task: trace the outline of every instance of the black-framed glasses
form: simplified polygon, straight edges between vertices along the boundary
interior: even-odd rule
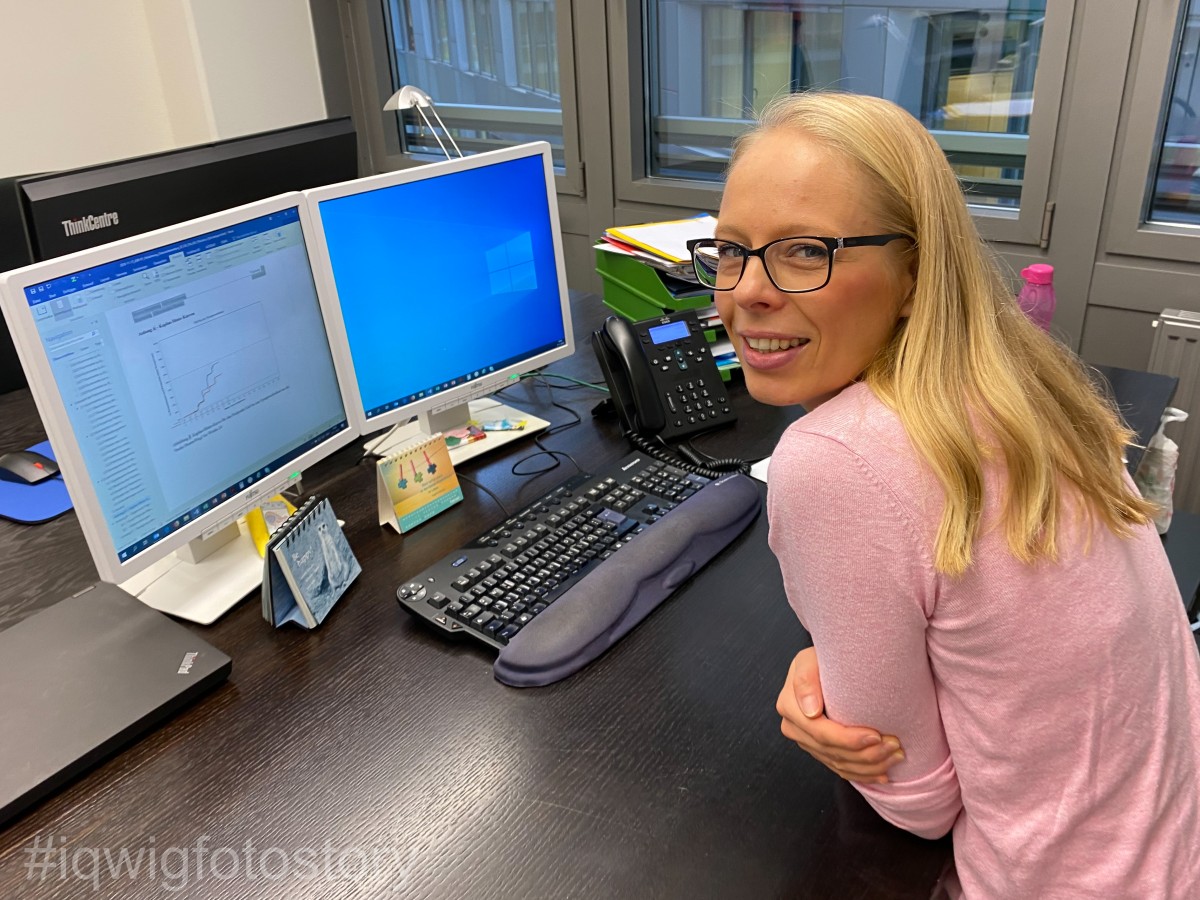
[[[716,239],[695,239],[687,242],[695,273],[701,284],[716,290],[730,290],[737,286],[745,270],[747,258],[759,257],[772,284],[781,292],[798,293],[814,291],[824,287],[830,281],[836,250],[859,246],[882,246],[899,239],[912,240],[908,235],[897,233],[839,238],[812,236],[782,237],[753,250],[735,242]]]

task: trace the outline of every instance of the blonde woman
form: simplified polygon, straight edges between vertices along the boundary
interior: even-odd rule
[[[693,247],[697,273],[712,287],[753,396],[766,404],[802,404],[808,413],[785,432],[773,456],[769,476],[770,543],[780,563],[789,600],[815,642],[796,658],[778,702],[785,734],[855,785],[886,820],[928,838],[953,830],[957,877],[950,891],[974,898],[1200,898],[1200,667],[1184,608],[1149,513],[1124,470],[1121,452],[1131,436],[1070,354],[1023,317],[973,225],[954,174],[924,127],[887,101],[847,94],[813,93],[778,100],[735,148],[714,239]]]

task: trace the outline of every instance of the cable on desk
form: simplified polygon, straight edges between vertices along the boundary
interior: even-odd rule
[[[389,429],[380,437],[366,447],[358,462],[361,463],[369,457],[375,455],[375,448],[386,441],[399,428],[404,425],[410,424],[416,417],[412,417],[404,422],[398,422]]]
[[[549,448],[542,444],[540,435],[536,435],[533,439],[535,444],[540,448],[540,452],[530,454],[516,461],[511,468],[512,474],[521,477],[531,477],[546,473],[558,468],[560,463],[557,457],[565,457],[574,465],[578,472],[583,473],[583,469],[573,457],[564,451],[560,451]],[[518,471],[518,466],[541,455],[549,455],[553,460],[552,464],[542,468],[529,471]],[[575,422],[563,427],[569,427],[579,423]]]
[[[582,419],[574,410],[554,400],[553,393],[554,389],[569,390],[574,390],[584,387],[596,390],[606,390],[596,385],[566,376],[560,376],[553,373],[532,372],[522,374],[519,379],[535,378],[542,379],[550,393],[549,405],[563,410],[573,417],[573,421],[550,427],[544,432],[544,436],[555,434],[580,423]],[[543,380],[550,376],[561,378],[573,383],[569,386],[556,385]],[[497,394],[516,385],[514,384],[501,389]]]
[[[541,441],[542,438],[558,433],[581,423],[582,419],[575,410],[553,399],[553,391],[557,389],[574,390],[582,387],[597,390],[605,390],[595,385],[565,376],[559,376],[554,373],[533,372],[523,374],[521,378],[540,378],[550,392],[549,404],[564,411],[572,417],[572,421],[549,427],[542,434],[533,436],[534,443],[540,448],[539,452],[527,455],[516,461],[510,470],[513,475],[520,477],[533,477],[555,470],[560,464],[558,457],[565,456],[582,474],[583,468],[569,454],[546,447]],[[553,462],[549,465],[531,470],[522,470],[520,466],[541,455],[550,456]],[[548,376],[558,377],[573,383],[569,386],[556,385],[545,380]]]
[[[455,472],[459,480],[464,481],[481,490],[490,496],[499,507],[503,513],[505,518],[510,518],[512,514],[508,510],[496,494],[491,490],[482,484],[468,477],[460,471]]]
[[[530,378],[557,378],[571,383],[571,386],[561,385],[556,386],[563,389],[570,390],[581,388],[585,388],[604,393],[610,393],[609,388],[603,385],[585,381],[573,377],[551,372],[538,372],[521,373],[519,380]]]

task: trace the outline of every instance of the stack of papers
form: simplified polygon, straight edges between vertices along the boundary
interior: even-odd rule
[[[691,259],[686,247],[687,240],[713,237],[717,220],[713,216],[705,214],[693,218],[608,228],[605,233],[605,239],[629,245],[673,263],[687,263]]]
[[[687,241],[699,238],[711,238],[714,234],[717,219],[710,215],[703,214],[696,217],[678,220],[611,227],[606,230],[600,243],[595,246],[608,251],[630,255],[671,274],[694,282],[689,253],[686,246]]]

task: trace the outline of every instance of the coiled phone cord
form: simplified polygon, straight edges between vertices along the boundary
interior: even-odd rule
[[[734,458],[722,459],[702,459],[698,451],[686,444],[682,444],[674,451],[659,439],[656,442],[636,432],[628,432],[626,436],[636,449],[657,460],[711,479],[717,479],[732,472],[748,474],[751,466],[743,460]],[[685,456],[680,460],[679,455]]]

